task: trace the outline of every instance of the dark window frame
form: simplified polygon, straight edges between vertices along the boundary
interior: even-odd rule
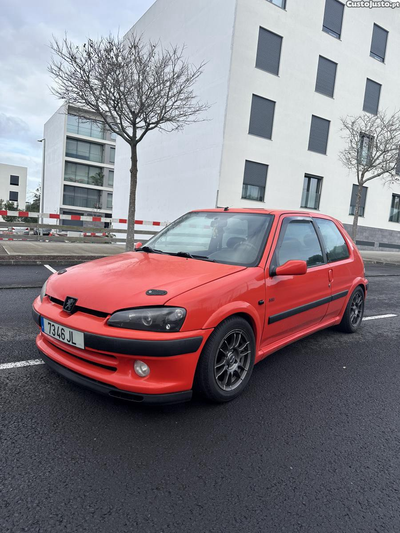
[[[392,193],[392,198],[390,211],[389,218],[389,222],[400,223],[400,194]],[[392,213],[393,209],[397,209],[397,214]],[[397,208],[395,206],[396,202],[398,204]]]
[[[301,203],[300,207],[302,208],[315,210],[319,210],[321,195],[323,179],[323,177],[309,174],[306,173],[304,176],[303,185],[303,189],[302,194]],[[318,189],[316,194],[317,196],[317,205],[314,205],[314,207],[307,205],[309,194],[309,186],[307,189],[306,199],[307,200],[303,201],[304,195],[304,183],[306,179],[310,181],[310,180],[314,179],[317,180],[318,185],[317,189]]]
[[[10,185],[15,186],[19,186],[20,175],[10,175]]]
[[[279,76],[283,41],[283,37],[280,35],[260,25],[259,29],[255,67],[258,69],[273,75],[275,76]],[[274,41],[272,42],[277,42],[277,37],[279,40],[279,54],[275,58],[271,53],[268,57],[269,61],[267,61],[268,65],[265,64],[265,59],[263,54],[262,56],[262,45],[264,44],[263,39],[267,40],[271,37]],[[270,48],[268,48],[268,52],[270,52]],[[272,68],[273,65],[277,68]]]
[[[274,124],[276,107],[276,101],[271,100],[267,98],[256,94],[252,94],[252,99],[251,104],[249,125],[248,134],[268,140],[272,140]],[[260,105],[265,103],[263,102],[267,103],[268,109],[266,107],[268,114],[272,108],[271,119],[270,124],[267,124],[268,128],[266,128],[267,132],[267,135],[262,135],[256,128],[260,125],[255,123],[259,116],[259,113],[255,113],[254,109],[256,105]],[[255,104],[255,102],[259,102],[259,104]],[[272,102],[273,106],[269,106]]]
[[[9,191],[9,201],[16,202],[18,203],[19,199],[18,201],[19,196],[18,191]],[[16,198],[12,198],[13,195],[16,195]]]
[[[272,0],[266,0],[270,3],[281,9],[286,10],[286,4],[287,0],[281,0],[283,5],[281,6],[277,4]]]
[[[335,62],[325,57],[326,56],[319,55],[318,63],[317,67],[317,71],[315,87],[315,92],[319,92],[318,93],[331,98],[334,98],[335,89],[336,85],[336,80],[338,63]],[[319,81],[319,77],[321,72],[320,68],[321,64],[321,59],[334,65],[335,65],[335,70],[333,83],[332,90],[332,94],[317,89],[321,87],[321,78]]]
[[[269,166],[267,164],[249,160],[245,160],[245,166],[243,174],[242,190],[242,194],[241,198],[246,200],[260,202],[265,202],[265,197]],[[246,179],[246,168],[250,168],[251,165],[259,165],[265,168],[265,181],[263,186],[259,184],[250,183],[245,181]],[[248,186],[258,187],[262,193],[258,199],[252,198],[248,196],[245,196],[245,190]],[[250,178],[247,179],[250,181]]]
[[[363,193],[362,193],[358,216],[364,219],[366,206],[367,199],[368,187],[364,186],[363,187]],[[350,216],[354,216],[355,206],[355,202],[353,205],[353,197],[357,198],[356,197],[358,188],[358,184],[353,184],[350,202],[349,213]],[[365,195],[364,192],[364,188],[365,190]]]
[[[374,145],[375,137],[366,133],[362,132],[360,132],[359,141],[359,164],[363,165],[367,166],[366,165],[370,164],[371,160],[373,145]],[[364,140],[368,138],[368,149],[365,162],[363,156]]]
[[[322,30],[329,35],[341,41],[341,37],[343,29],[344,10],[345,4],[344,4],[338,0],[325,0],[325,4],[324,15],[323,21]],[[331,28],[325,24],[326,22],[327,15],[326,10],[327,10],[327,6],[329,2],[336,2],[336,3],[341,5],[342,7],[342,13],[340,23],[340,33]]]
[[[389,31],[377,24],[375,22],[373,25],[373,30],[371,40],[370,57],[382,63],[385,63],[386,54]],[[386,33],[385,45],[384,50],[383,56],[380,55],[373,51],[374,40],[375,32],[375,28],[376,28],[380,29],[377,31],[381,30]]]
[[[382,84],[379,83],[367,77],[366,81],[363,106],[363,111],[373,115],[375,116],[378,114],[382,88]],[[376,109],[372,110],[371,109],[373,108],[368,107],[369,102],[367,98],[368,94],[368,86],[370,89],[374,87],[374,85],[379,86],[379,91],[378,98],[376,104]],[[366,104],[368,108],[366,110]]]
[[[311,119],[309,136],[308,151],[312,151],[312,152],[321,154],[322,155],[327,155],[328,146],[329,138],[330,131],[331,121],[322,117],[316,115],[312,115]],[[327,130],[325,149],[324,151],[316,150],[310,147],[312,144],[312,139],[313,125],[318,124],[318,121],[313,119],[318,119],[319,121],[323,121],[327,123],[328,123]]]

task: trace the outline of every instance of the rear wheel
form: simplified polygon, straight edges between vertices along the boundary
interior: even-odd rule
[[[250,379],[254,364],[255,354],[255,340],[253,330],[247,321],[240,317],[231,317],[220,324],[209,338],[200,358],[196,373],[196,387],[204,397],[215,402],[226,402],[234,399],[243,391]]]
[[[349,333],[355,333],[361,324],[364,312],[364,292],[361,287],[357,287],[352,294],[347,305],[346,309],[341,322],[339,325],[339,330]]]

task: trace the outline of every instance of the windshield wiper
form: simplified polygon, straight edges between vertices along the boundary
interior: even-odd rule
[[[211,262],[215,262],[215,260],[210,258],[206,256],[198,255],[194,254],[194,255],[187,252],[180,251],[180,252],[175,253],[171,253],[167,254],[170,255],[187,258],[203,260]]]
[[[149,253],[163,254],[164,252],[160,250],[152,248],[148,246],[143,246],[135,250],[137,251],[141,251]]]

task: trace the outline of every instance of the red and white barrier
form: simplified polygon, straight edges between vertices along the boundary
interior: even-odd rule
[[[71,215],[48,213],[43,213],[20,211],[16,211],[0,210],[0,216],[11,216],[23,218],[25,217],[36,218],[41,218],[61,220],[83,221],[96,222],[101,222],[127,224],[127,219],[115,219],[96,216],[89,216]],[[139,220],[135,220],[135,225],[152,226],[164,226],[168,225],[168,222],[151,221]]]

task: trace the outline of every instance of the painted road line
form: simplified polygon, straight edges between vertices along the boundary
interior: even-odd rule
[[[10,363],[8,363],[0,364],[0,370],[2,370],[16,368],[22,367],[39,365],[44,364],[44,361],[40,359],[36,359],[34,360],[29,360]]]
[[[55,273],[58,272],[49,265],[45,264],[44,267],[51,271],[53,273]]]
[[[389,318],[397,317],[397,315],[395,314],[388,314],[384,315],[372,316],[365,317],[364,316],[363,321],[373,320]]]

